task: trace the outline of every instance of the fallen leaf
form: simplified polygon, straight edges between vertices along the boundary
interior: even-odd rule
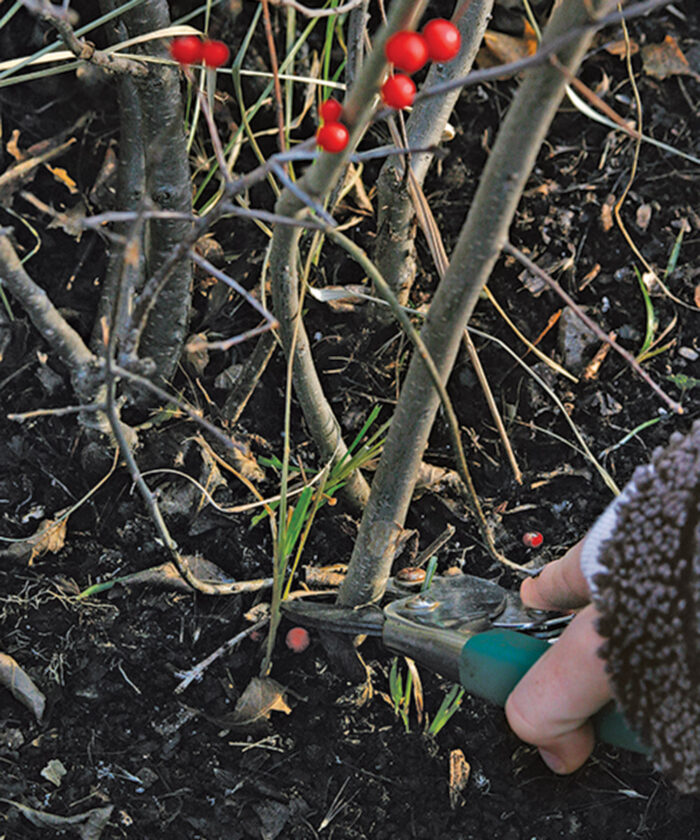
[[[650,204],[644,203],[637,208],[636,215],[636,226],[642,231],[646,231],[651,219],[652,213],[652,208]]]
[[[661,44],[651,44],[643,47],[641,52],[644,70],[647,74],[661,80],[674,75],[689,75],[699,79],[699,74],[693,71],[675,39],[671,35],[667,35]]]
[[[61,167],[54,167],[48,164],[44,164],[56,181],[64,185],[68,189],[71,194],[75,194],[79,191],[76,182],[70,176],[65,168]]]
[[[209,362],[209,355],[207,345],[207,339],[205,333],[198,333],[190,336],[185,343],[183,355],[183,359],[186,364],[198,378],[202,375]]]
[[[694,295],[694,301],[696,306],[700,307],[700,285],[695,286]]]
[[[72,207],[55,215],[49,222],[48,229],[61,229],[66,233],[74,238],[78,243],[81,239],[85,228],[83,224],[87,213],[85,204],[82,199]]]
[[[55,785],[57,788],[61,785],[63,778],[68,771],[59,759],[51,759],[45,767],[41,771],[40,775],[48,781]]]
[[[307,565],[303,567],[305,577],[304,578],[305,582],[308,586],[325,588],[336,587],[340,586],[345,579],[347,570],[347,565],[343,564],[334,564],[321,567]]]
[[[450,757],[449,786],[449,791],[450,805],[453,810],[465,803],[462,793],[468,782],[470,774],[470,765],[466,760],[463,752],[459,749],[451,750]]]
[[[328,286],[321,288],[309,287],[308,291],[315,299],[328,305],[333,311],[342,312],[353,312],[360,306],[365,305],[371,293],[367,287],[357,284],[348,284],[344,286]]]
[[[8,548],[0,551],[0,557],[22,561],[26,560],[31,565],[36,558],[43,556],[47,552],[56,553],[62,549],[65,542],[67,523],[67,518],[60,518],[56,520],[46,519],[42,521],[34,535],[13,544]]]
[[[12,800],[3,799],[0,800],[17,808],[30,823],[37,827],[59,831],[71,829],[83,840],[99,840],[108,822],[114,807],[110,805],[102,808],[96,808],[86,812],[67,817],[39,811]]]
[[[0,653],[0,684],[9,690],[15,698],[32,712],[39,723],[42,719],[46,702],[46,698],[26,672],[21,668],[14,658],[4,653]]]
[[[13,129],[11,136],[6,145],[6,151],[18,162],[23,160],[25,156],[23,152],[19,148],[18,142],[20,135],[19,129]]]
[[[604,232],[607,232],[611,230],[614,224],[613,217],[613,208],[616,202],[616,198],[613,194],[609,194],[606,198],[601,208],[600,223],[601,227]]]
[[[477,58],[480,68],[509,63],[525,58],[534,54],[537,49],[537,37],[529,22],[524,21],[524,37],[518,38],[502,33],[488,30],[484,33],[483,46],[479,51]]]
[[[623,39],[607,43],[605,46],[605,50],[611,55],[617,56],[623,59],[626,57],[628,49],[627,42]],[[630,39],[629,44],[629,51],[632,56],[639,51],[639,46],[635,41]]]
[[[253,677],[236,704],[233,714],[226,718],[225,725],[238,729],[253,729],[265,722],[273,711],[278,711],[290,715],[291,709],[285,700],[285,690],[283,686],[270,678],[263,678]]]

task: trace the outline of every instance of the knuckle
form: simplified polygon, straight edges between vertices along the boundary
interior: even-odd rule
[[[551,728],[540,706],[529,701],[525,693],[516,689],[507,699],[505,707],[506,716],[510,727],[519,738],[527,743],[538,744],[547,740],[551,735]]]

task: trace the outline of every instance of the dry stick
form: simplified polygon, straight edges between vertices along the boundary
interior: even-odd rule
[[[588,316],[581,309],[562,287],[546,272],[510,243],[506,242],[503,247],[504,251],[512,256],[530,271],[542,280],[574,311],[577,316],[599,339],[612,347],[633,369],[662,400],[675,412],[679,414],[685,413],[683,407],[664,392],[652,379],[629,352],[614,341]]]
[[[303,5],[296,0],[269,0],[273,5],[288,6],[311,18],[320,18],[343,14],[357,8],[366,0],[350,0],[346,3],[339,6],[322,9],[315,9],[309,8]]]
[[[181,680],[175,688],[174,693],[179,694],[186,690],[192,682],[200,680],[207,669],[214,662],[230,651],[246,638],[265,627],[270,619],[266,617],[230,638],[203,660],[198,663],[187,671],[179,673]]]
[[[148,68],[142,63],[137,60],[122,57],[101,51],[96,49],[95,45],[77,36],[68,20],[54,13],[51,9],[50,4],[41,4],[31,3],[24,0],[23,5],[46,20],[58,33],[68,50],[78,58],[93,64],[113,73],[123,73],[143,77],[148,74]]]

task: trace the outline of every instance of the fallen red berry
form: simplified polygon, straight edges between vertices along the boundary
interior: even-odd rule
[[[523,534],[522,540],[525,546],[532,548],[537,548],[541,546],[543,542],[543,535],[539,532],[527,532]]]
[[[185,65],[196,63],[202,60],[203,52],[203,45],[199,38],[195,36],[186,36],[175,38],[170,45],[170,53],[173,59],[179,63]]]
[[[310,637],[308,632],[305,628],[296,626],[290,629],[287,634],[285,639],[287,647],[295,653],[302,653],[309,647],[310,641]]]
[[[381,95],[384,102],[387,106],[400,110],[409,106],[413,103],[416,92],[416,87],[412,80],[407,76],[400,74],[388,77],[381,89]]]
[[[322,102],[319,108],[319,115],[322,122],[337,122],[342,112],[342,106],[338,101],[333,98],[330,98]]]
[[[343,151],[347,146],[349,139],[349,131],[342,123],[336,122],[325,122],[318,130],[316,136],[317,143],[325,152],[336,153]]]
[[[412,31],[404,30],[396,33],[387,40],[385,47],[385,56],[396,68],[409,73],[415,72],[423,67],[428,59],[428,49],[425,39],[419,34]]]
[[[440,62],[447,62],[456,57],[459,52],[461,41],[460,31],[448,20],[439,18],[429,21],[425,26],[422,33],[427,46],[428,55],[431,61]]]
[[[202,50],[202,55],[204,62],[208,67],[217,68],[223,65],[229,59],[229,49],[226,44],[218,40],[210,40],[203,43]]]

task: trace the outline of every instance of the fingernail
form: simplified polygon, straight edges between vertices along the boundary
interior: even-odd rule
[[[542,759],[549,768],[556,774],[563,774],[565,771],[565,763],[559,756],[545,749],[540,749],[539,752]]]

